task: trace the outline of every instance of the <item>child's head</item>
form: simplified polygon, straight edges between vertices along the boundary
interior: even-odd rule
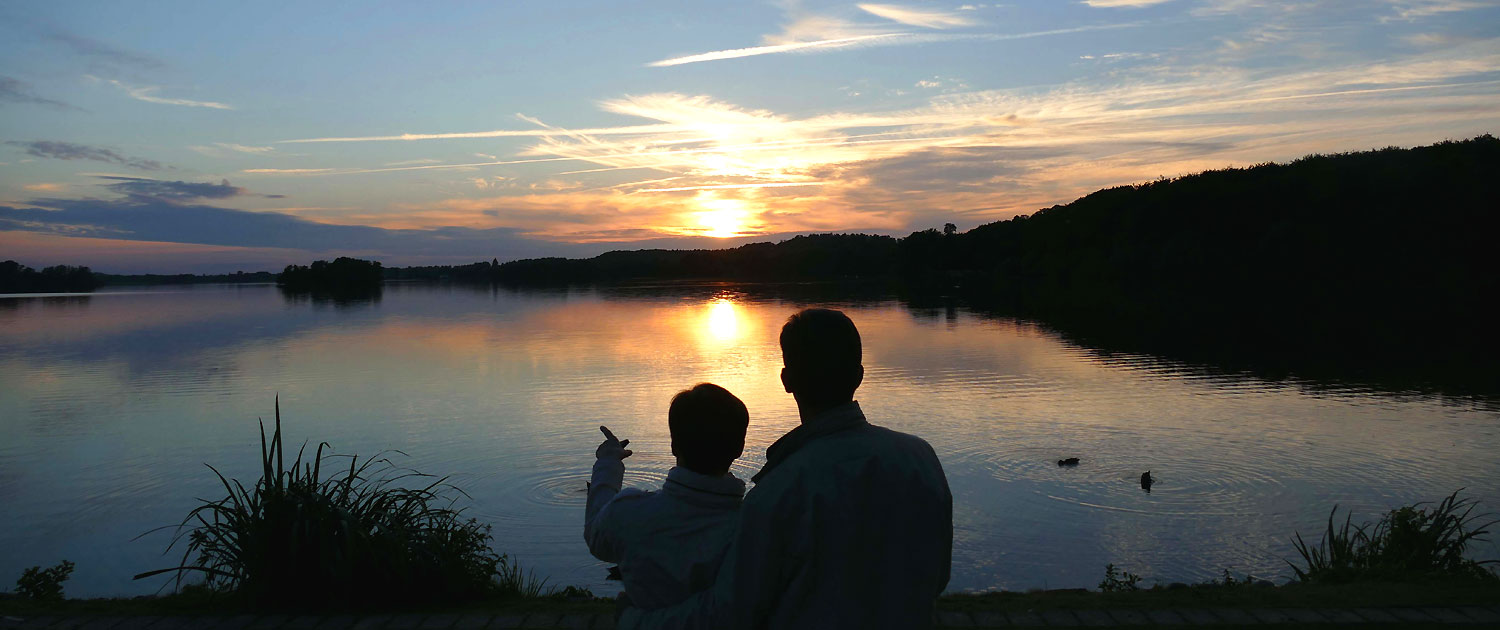
[[[730,464],[742,454],[748,422],[748,411],[743,402],[722,387],[707,382],[679,393],[672,399],[669,411],[669,423],[672,451],[681,465],[692,471],[707,475],[721,475],[728,471]]]

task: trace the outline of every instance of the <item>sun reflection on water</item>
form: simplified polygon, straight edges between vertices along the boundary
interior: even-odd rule
[[[727,298],[719,297],[708,305],[708,311],[705,321],[705,327],[709,338],[722,343],[729,343],[738,339],[741,335],[741,329],[739,319],[739,313],[734,302]]]

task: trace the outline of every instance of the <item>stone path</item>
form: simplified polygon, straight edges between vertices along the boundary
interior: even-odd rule
[[[1273,625],[1291,623],[1346,624],[1364,626],[1378,624],[1393,626],[1414,622],[1500,627],[1500,606],[1469,607],[1323,609],[1251,609],[1051,610],[1020,612],[939,610],[936,625],[945,628],[993,628],[1053,626],[1083,627],[1176,626],[1184,627],[1226,625]],[[614,627],[610,614],[532,613],[520,614],[426,614],[351,616],[347,615],[317,616],[259,615],[180,617],[140,616],[44,616],[30,617],[0,616],[0,629],[97,630],[432,630],[473,630],[496,628],[606,629]]]

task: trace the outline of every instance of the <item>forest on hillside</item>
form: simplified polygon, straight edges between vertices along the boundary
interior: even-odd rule
[[[456,279],[485,279],[514,284],[598,283],[637,279],[687,278],[761,280],[821,280],[898,277],[919,283],[959,283],[1011,299],[1065,306],[1094,306],[1142,300],[1251,302],[1263,300],[1308,305],[1327,303],[1401,309],[1400,301],[1427,302],[1441,296],[1462,313],[1473,313],[1485,291],[1496,289],[1495,259],[1487,252],[1498,225],[1493,174],[1500,171],[1500,140],[1488,136],[1415,148],[1310,156],[1288,163],[1219,170],[1098,191],[1076,201],[963,231],[929,229],[901,238],[859,234],[821,234],[719,250],[658,250],[614,251],[589,259],[544,258],[429,269]]]
[[[465,276],[515,285],[593,283],[675,278],[775,281],[824,280],[847,284],[872,279],[891,284],[916,303],[959,297],[966,305],[1002,315],[1037,318],[1089,345],[1181,356],[1223,364],[1248,357],[1255,366],[1286,364],[1289,370],[1317,371],[1317,362],[1336,356],[1341,366],[1362,363],[1413,378],[1460,382],[1459,390],[1495,390],[1500,339],[1491,302],[1500,291],[1500,263],[1492,250],[1500,228],[1494,173],[1500,172],[1500,139],[1486,135],[1420,147],[1310,156],[1294,161],[1219,170],[1098,191],[1072,202],[964,231],[929,229],[898,238],[857,234],[802,236],[778,243],[758,243],[725,250],[611,252],[584,261],[554,258],[470,265]]]

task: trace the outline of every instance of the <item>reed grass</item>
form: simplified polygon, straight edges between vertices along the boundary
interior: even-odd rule
[[[1336,523],[1337,504],[1331,511],[1326,529],[1318,544],[1310,545],[1297,532],[1292,543],[1302,559],[1302,567],[1289,561],[1299,581],[1306,582],[1401,581],[1407,580],[1446,579],[1489,581],[1500,580],[1487,566],[1496,560],[1477,561],[1466,558],[1465,553],[1471,542],[1487,541],[1488,528],[1500,522],[1487,513],[1474,514],[1479,504],[1474,500],[1459,497],[1460,489],[1434,505],[1424,502],[1391,510],[1376,522],[1353,525],[1351,512],[1340,525]]]
[[[135,579],[174,573],[178,590],[186,577],[198,574],[209,588],[233,592],[256,604],[301,607],[352,604],[411,605],[492,597],[541,595],[546,582],[522,570],[511,558],[491,550],[492,530],[455,507],[458,499],[467,495],[446,480],[396,466],[385,451],[371,458],[326,454],[329,444],[320,442],[311,458],[304,460],[305,442],[287,467],[278,396],[274,430],[269,439],[261,422],[261,478],[248,488],[209,465],[228,495],[218,500],[204,500],[179,523],[168,550],[186,542],[179,566],[138,574]],[[325,478],[325,465],[346,457],[349,462]]]

